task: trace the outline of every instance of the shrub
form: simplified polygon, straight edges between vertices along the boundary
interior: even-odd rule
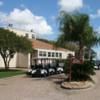
[[[94,69],[94,61],[84,61],[84,63],[82,64],[73,64],[71,68],[72,72],[71,73],[72,77],[72,81],[82,81],[91,80],[91,77],[90,76],[95,74]],[[69,66],[69,63],[68,62],[64,65],[67,65],[65,68],[66,71],[64,72],[67,72],[68,75],[69,68],[68,70]]]
[[[64,62],[64,73],[67,74],[69,70],[69,62],[70,61],[66,60]]]

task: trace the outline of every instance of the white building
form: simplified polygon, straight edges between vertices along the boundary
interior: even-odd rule
[[[37,61],[37,63],[41,63],[42,60],[42,63],[49,63],[47,62],[51,63],[57,59],[66,59],[68,55],[69,54],[70,54],[74,55],[74,51],[73,53],[72,51],[57,47],[56,49],[52,44],[51,44],[38,40],[33,40],[32,42],[34,50],[36,50],[33,52],[35,52],[31,58],[32,58],[32,59]]]
[[[45,63],[51,63],[56,59],[66,59],[69,53],[74,55],[74,51],[73,53],[72,51],[61,48],[56,48],[52,45],[48,43],[38,40],[36,40],[36,33],[31,30],[32,31],[26,31],[13,28],[6,28],[9,29],[9,30],[14,32],[18,35],[21,36],[25,36],[30,39],[31,39],[34,50],[34,53],[32,54],[28,54],[16,53],[10,63],[10,67],[22,67],[27,68],[34,64],[34,62],[38,64],[42,63],[40,62]],[[0,67],[4,67],[4,63],[1,57],[0,58]]]
[[[9,27],[4,29],[9,29],[9,30],[14,32],[18,35],[20,36],[24,36],[30,39],[36,39],[36,34],[33,30],[27,31],[21,29],[17,29],[12,27]]]

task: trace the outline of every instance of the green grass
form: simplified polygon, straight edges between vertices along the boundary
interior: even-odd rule
[[[19,70],[7,70],[9,71],[4,70],[0,70],[0,78],[5,78],[14,76],[24,74],[26,72]]]

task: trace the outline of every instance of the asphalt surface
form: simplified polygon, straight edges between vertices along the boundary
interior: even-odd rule
[[[59,84],[59,80],[63,79],[61,77],[63,76],[56,76],[48,78],[29,78],[25,76],[18,76],[10,78],[2,79],[0,79],[0,100],[100,100],[100,71],[97,71],[96,74],[97,80],[98,80],[95,86],[89,89],[85,90],[66,90],[61,88]]]

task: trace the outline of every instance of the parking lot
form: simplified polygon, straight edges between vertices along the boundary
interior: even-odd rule
[[[0,79],[0,100],[100,100],[100,71],[97,71],[96,74],[98,81],[96,84],[96,86],[90,89],[86,90],[77,90],[79,91],[73,90],[75,91],[70,90],[66,90],[61,88],[59,84],[59,80],[62,80],[64,76],[62,75],[57,75],[45,78],[29,78],[24,75],[13,77],[12,78]]]

